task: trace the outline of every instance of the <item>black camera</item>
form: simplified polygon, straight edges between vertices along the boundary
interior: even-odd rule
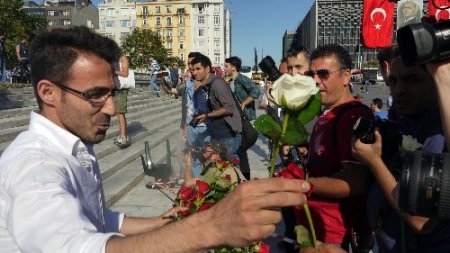
[[[268,75],[268,80],[272,82],[276,81],[281,75],[282,75],[271,56],[266,56],[266,57],[262,59],[260,63],[258,65],[261,70],[266,74]]]
[[[404,26],[397,31],[397,39],[401,56],[404,64],[408,66],[430,62],[441,61],[450,58],[450,20],[434,23],[433,25],[425,22]]]
[[[438,154],[424,153],[420,151],[405,153],[402,157],[402,169],[400,181],[400,187],[399,202],[401,210],[409,214],[414,215],[428,217],[435,217],[446,220],[450,220],[450,153]]]
[[[196,120],[197,117],[205,113],[199,110],[195,110],[193,116],[192,120],[189,123],[189,125],[195,128],[199,124],[198,120]]]

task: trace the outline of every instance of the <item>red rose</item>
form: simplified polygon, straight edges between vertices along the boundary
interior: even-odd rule
[[[182,186],[179,191],[179,197],[183,200],[187,200],[191,198],[192,198],[193,194],[194,194],[194,190],[190,187]]]
[[[178,215],[182,217],[186,217],[190,215],[190,210],[188,209],[189,210],[180,211],[179,210]]]
[[[224,169],[228,167],[229,165],[230,164],[226,161],[225,160],[222,164],[222,168]]]
[[[215,204],[211,203],[203,203],[198,209],[198,211],[201,211],[206,210],[213,206]]]
[[[278,177],[282,177],[290,179],[305,179],[305,173],[303,168],[301,168],[296,164],[292,162],[288,164],[286,168],[285,168],[279,172],[277,174]]]
[[[229,181],[231,181],[231,177],[228,173],[227,175],[226,173],[225,178],[226,179]]]
[[[259,250],[258,253],[270,253],[270,247],[269,245],[262,242],[261,242],[259,246]]]
[[[232,163],[234,166],[238,166],[240,163],[239,157],[236,155],[231,155],[230,159]]]
[[[211,186],[207,183],[203,181],[199,180],[196,180],[196,184],[198,188],[201,193],[206,193],[210,190]]]

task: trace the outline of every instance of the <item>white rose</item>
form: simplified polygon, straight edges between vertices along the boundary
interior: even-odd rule
[[[316,86],[316,83],[313,78],[307,76],[297,75],[293,76],[285,74],[273,83],[272,88],[271,95],[275,103],[281,106],[290,110],[297,110],[302,109],[309,100],[311,96],[315,95],[319,90]]]
[[[413,152],[417,150],[423,146],[423,145],[417,142],[417,140],[410,135],[402,135],[402,144],[401,149],[404,151],[409,152]]]

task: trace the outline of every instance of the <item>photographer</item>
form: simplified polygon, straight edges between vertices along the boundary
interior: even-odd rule
[[[378,213],[377,220],[372,220],[372,225],[377,224],[377,241],[379,248],[379,252],[450,252],[450,223],[443,221],[436,222],[436,220],[423,217],[409,215],[401,211],[399,203],[399,185],[396,173],[400,168],[398,164],[395,168],[389,167],[385,164],[391,164],[390,161],[383,161],[381,157],[382,137],[377,130],[374,144],[365,144],[358,140],[353,141],[352,151],[353,155],[369,167],[377,182],[379,187],[384,195],[385,200],[380,199],[372,192],[368,202],[376,206],[378,202]],[[398,49],[396,49],[391,60],[389,79],[393,98],[402,128],[402,135],[410,135],[419,142],[423,152],[432,153],[441,153],[445,150],[444,140],[438,106],[435,86],[431,75],[421,65],[415,65],[408,67],[404,65]],[[389,204],[387,208],[381,207],[386,200]],[[402,219],[408,226],[403,229]],[[388,142],[389,138],[382,140]],[[402,245],[403,240],[406,244]],[[396,145],[391,143],[388,145]]]

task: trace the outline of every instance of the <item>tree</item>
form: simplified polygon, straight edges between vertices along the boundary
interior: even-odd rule
[[[169,56],[166,49],[165,49],[161,40],[157,34],[151,30],[147,29],[142,29],[136,28],[130,35],[126,37],[121,46],[124,54],[128,56],[131,68],[135,69],[139,69],[143,70],[146,69],[149,63],[149,55],[153,54],[160,64],[167,66],[172,65],[179,65],[183,62],[177,57]]]
[[[33,15],[27,15],[22,9],[23,4],[22,0],[0,0],[1,11],[0,12],[0,29],[7,34],[5,45],[7,54],[7,68],[11,68],[16,62],[15,47],[18,43],[22,35],[27,35],[30,39],[30,41],[40,32],[44,30],[47,26],[47,22],[43,16]]]

